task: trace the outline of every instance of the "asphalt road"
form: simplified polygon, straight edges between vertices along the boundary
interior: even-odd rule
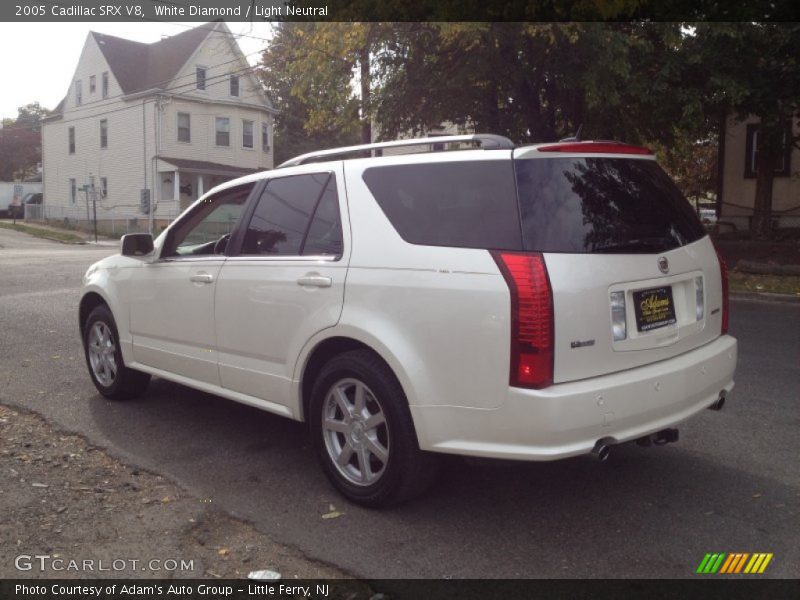
[[[303,425],[161,380],[154,380],[144,398],[125,403],[107,402],[96,393],[86,372],[77,330],[76,310],[81,277],[87,265],[116,249],[60,245],[0,229],[0,402],[32,409],[62,429],[80,433],[123,460],[176,479],[197,496],[251,522],[277,540],[359,576],[372,578],[620,577],[691,577],[706,552],[774,552],[767,577],[800,577],[800,304],[732,301],[731,331],[741,342],[736,387],[723,412],[706,411],[681,427],[681,441],[662,448],[620,447],[604,465],[583,457],[549,464],[449,461],[433,490],[414,503],[385,511],[369,511],[345,502],[329,486],[315,462]],[[331,503],[344,516],[322,520]]]

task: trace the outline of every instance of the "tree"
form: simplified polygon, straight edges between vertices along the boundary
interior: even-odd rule
[[[681,108],[668,94],[676,78],[676,58],[682,38],[679,24],[609,23],[497,23],[416,24],[416,28],[396,29],[393,50],[394,65],[388,70],[378,95],[377,119],[387,138],[402,132],[424,130],[433,124],[448,121],[483,131],[500,133],[520,142],[552,141],[573,133],[582,125],[584,137],[625,139],[631,141],[670,140]]]
[[[9,181],[20,179],[25,179],[34,173],[37,166],[41,161],[41,119],[48,114],[47,110],[42,108],[38,102],[35,102],[18,108],[18,116],[16,120],[6,119],[0,132],[0,180]]]
[[[285,22],[278,24],[272,41],[263,54],[258,74],[274,104],[280,111],[275,118],[275,156],[277,164],[296,155],[322,148],[356,144],[358,140],[358,105],[352,98],[350,83],[352,76],[351,65],[340,60],[330,60],[320,67],[318,51],[309,49],[316,25],[312,23]],[[314,53],[314,61],[308,59]]]
[[[772,212],[772,191],[776,164],[789,143],[798,148],[798,137],[793,135],[786,124],[800,116],[800,67],[797,50],[800,46],[800,23],[743,23],[697,23],[686,47],[687,55],[691,57],[700,74],[697,84],[707,99],[703,106],[705,114],[716,114],[719,122],[724,126],[724,119],[732,112],[740,121],[754,115],[760,119],[760,130],[758,135],[754,213],[751,223],[751,236],[757,238],[769,237]]]

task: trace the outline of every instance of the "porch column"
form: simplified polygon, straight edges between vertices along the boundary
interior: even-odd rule
[[[202,196],[204,192],[204,185],[203,176],[202,174],[198,174],[198,178],[197,195],[198,198]]]
[[[175,169],[174,174],[173,182],[174,188],[173,194],[174,200],[179,201],[180,199],[180,172]]]

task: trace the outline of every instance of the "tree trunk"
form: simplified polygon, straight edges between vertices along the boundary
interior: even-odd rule
[[[756,169],[756,186],[754,204],[754,212],[750,229],[751,239],[766,239],[770,237],[771,227],[773,184],[776,164],[781,152],[778,133],[762,122],[758,137]]]
[[[359,51],[360,75],[361,101],[361,143],[368,144],[372,142],[371,114],[372,114],[370,103],[371,99],[370,80],[370,60],[368,43]]]

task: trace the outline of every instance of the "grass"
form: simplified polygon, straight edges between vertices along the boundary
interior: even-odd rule
[[[84,242],[84,238],[71,233],[54,230],[28,226],[28,225],[0,222],[0,228],[17,231],[37,237],[56,240],[69,243],[80,242]]]
[[[732,271],[729,275],[730,291],[749,292],[755,292],[759,293],[763,292],[783,294],[787,294],[800,297],[800,276],[790,276],[762,275],[736,272]]]

